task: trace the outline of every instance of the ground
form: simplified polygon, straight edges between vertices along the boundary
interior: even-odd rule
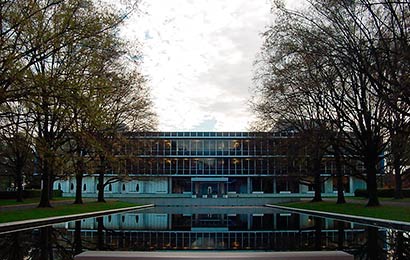
[[[381,200],[381,206],[377,207],[365,207],[367,200],[362,198],[347,198],[347,204],[336,204],[336,199],[326,199],[322,202],[317,202],[313,203],[309,201],[305,200],[298,202],[282,204],[282,206],[292,207],[296,208],[338,213],[350,215],[360,216],[401,221],[410,222],[410,200],[408,199],[399,200],[391,199],[386,198]]]
[[[70,215],[74,214],[94,212],[128,207],[137,206],[135,203],[131,203],[118,201],[107,201],[107,203],[99,203],[92,201],[87,201],[83,204],[72,204],[73,200],[63,200],[59,201],[52,201],[53,208],[37,208],[38,203],[21,204],[17,204],[4,206],[0,206],[0,223],[32,219],[37,219],[49,217]]]

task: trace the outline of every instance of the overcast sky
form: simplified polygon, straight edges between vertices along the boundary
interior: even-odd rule
[[[208,1],[188,0],[175,0],[171,1],[157,0],[142,0],[139,6],[139,12],[131,17],[127,22],[123,31],[130,40],[137,39],[142,45],[141,49],[143,56],[142,71],[147,76],[152,92],[152,97],[160,120],[159,131],[246,131],[253,116],[248,105],[252,92],[253,63],[262,43],[260,35],[271,22],[273,18],[270,14],[271,5],[269,0],[212,0]]]

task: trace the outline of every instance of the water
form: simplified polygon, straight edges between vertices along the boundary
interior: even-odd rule
[[[84,219],[76,221],[57,224],[56,225],[0,235],[0,259],[11,259],[15,260],[32,259],[39,259],[43,260],[52,259],[72,259],[74,255],[86,250],[123,250],[130,251],[141,250],[145,251],[160,250],[246,250],[279,251],[341,250],[354,254],[356,259],[410,259],[410,232],[316,217],[307,215],[285,212],[263,207],[164,207]]]

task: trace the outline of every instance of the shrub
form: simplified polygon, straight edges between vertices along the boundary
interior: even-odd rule
[[[30,189],[28,190],[23,190],[23,198],[39,198],[41,195],[41,190],[37,189]],[[15,191],[0,191],[0,199],[15,199],[17,196],[17,192]],[[62,191],[60,190],[53,190],[53,197],[62,197]]]
[[[377,195],[380,197],[394,197],[395,192],[394,189],[378,189],[377,191]],[[355,196],[358,197],[368,197],[368,194],[366,189],[357,189],[355,192]],[[403,189],[403,196],[406,197],[410,197],[410,189]]]

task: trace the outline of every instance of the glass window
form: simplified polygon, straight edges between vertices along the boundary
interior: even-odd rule
[[[215,155],[216,153],[215,154],[216,148],[216,140],[209,140],[209,154],[211,155]]]

